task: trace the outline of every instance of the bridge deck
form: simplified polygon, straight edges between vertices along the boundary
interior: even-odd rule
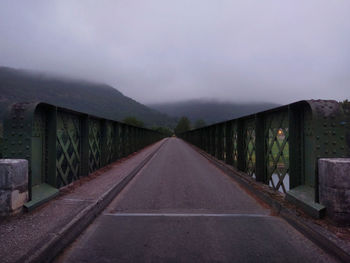
[[[179,139],[173,138],[168,140],[151,160],[97,219],[65,252],[57,261],[62,262],[223,262],[335,262],[332,258],[303,236],[282,219],[271,214],[271,210],[260,203],[243,190],[235,181],[221,172],[192,148]]]

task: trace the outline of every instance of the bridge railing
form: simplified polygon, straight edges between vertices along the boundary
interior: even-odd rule
[[[300,199],[306,196],[314,202],[318,202],[318,189],[317,162],[318,158],[346,157],[350,156],[350,134],[349,115],[338,102],[329,100],[311,100],[307,101],[301,101],[262,112],[189,131],[180,135],[185,140],[197,146],[210,154],[254,178],[258,181],[268,184],[274,189]]]
[[[57,189],[93,172],[98,169],[111,163],[165,137],[164,135],[152,130],[128,125],[120,122],[93,116],[44,103],[16,103],[9,111],[4,121],[2,152],[3,158],[18,159],[27,159],[29,164],[29,189],[30,199],[34,188],[43,185]]]

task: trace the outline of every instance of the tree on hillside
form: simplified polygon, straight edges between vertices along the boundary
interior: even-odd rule
[[[207,125],[205,121],[203,119],[199,119],[195,122],[194,127],[196,129],[203,127]]]
[[[188,118],[186,117],[181,117],[175,129],[175,133],[178,134],[185,132],[191,129],[191,124]]]
[[[350,101],[347,99],[342,102],[340,102],[342,105],[345,111],[346,110],[350,110]]]
[[[169,128],[168,127],[156,126],[151,128],[153,129],[151,130],[154,130],[167,136],[168,137],[172,136],[174,132]]]
[[[342,102],[340,102],[344,111],[344,113],[348,116],[350,116],[350,101],[347,99]]]
[[[144,127],[144,123],[140,120],[139,121],[136,117],[132,116],[130,116],[123,119],[123,121],[124,123],[135,126],[140,127]]]

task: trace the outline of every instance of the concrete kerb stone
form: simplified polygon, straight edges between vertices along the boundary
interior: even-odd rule
[[[189,145],[207,159],[213,164],[236,181],[255,196],[270,206],[275,213],[284,219],[297,230],[303,234],[309,239],[330,254],[344,262],[350,262],[350,249],[349,245],[327,230],[298,216],[295,211],[285,206],[282,201],[272,198],[267,186],[257,182],[243,173],[219,160],[197,147],[186,142]],[[264,189],[264,192],[259,190]],[[257,188],[253,186],[258,186]]]
[[[333,222],[341,226],[350,226],[350,158],[323,158],[318,160],[319,183],[320,203],[326,206],[326,212],[330,219],[331,218]]]
[[[24,203],[28,201],[28,161],[20,159],[0,159],[0,216],[4,217],[15,214],[20,213],[22,209]]]
[[[80,234],[108,205],[138,173],[152,158],[167,141],[165,140],[151,153],[131,172],[120,182],[114,185],[97,200],[84,209],[78,214],[56,235],[42,247],[31,250],[18,261],[21,262],[51,262],[60,252],[77,238]]]
[[[318,160],[319,174],[319,184],[322,186],[326,186],[331,188],[344,189],[350,189],[350,158],[322,158]]]

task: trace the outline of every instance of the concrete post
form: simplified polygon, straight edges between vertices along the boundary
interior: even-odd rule
[[[319,199],[320,203],[326,206],[326,212],[330,219],[335,223],[343,226],[350,225],[350,158],[323,158],[318,160],[319,188]]]
[[[0,159],[0,216],[5,216],[15,214],[21,211],[24,203],[28,202],[28,161],[19,159]]]

